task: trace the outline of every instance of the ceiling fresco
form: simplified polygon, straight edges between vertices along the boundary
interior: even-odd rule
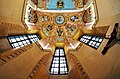
[[[80,29],[84,27],[87,27],[88,29],[92,29],[92,27],[94,27],[98,20],[97,10],[96,8],[96,4],[94,0],[38,0],[37,2],[33,2],[37,0],[28,0],[25,11],[24,16],[25,17],[24,19],[26,26],[27,24],[28,30],[35,29],[39,29],[40,36],[41,34],[43,38],[49,38],[49,42],[51,39],[51,41],[56,43],[59,42],[63,42],[63,43],[71,40],[78,39],[78,37],[80,34]]]

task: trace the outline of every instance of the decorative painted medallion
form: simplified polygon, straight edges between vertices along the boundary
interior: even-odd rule
[[[57,15],[55,18],[55,22],[58,24],[63,24],[65,21],[65,17],[62,15]]]

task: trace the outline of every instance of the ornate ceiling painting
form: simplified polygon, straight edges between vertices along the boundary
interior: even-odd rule
[[[89,28],[87,29],[92,29],[96,24],[98,20],[98,16],[96,6],[96,2],[93,0],[32,0],[28,0],[24,11],[25,11],[23,15],[24,15],[24,24],[26,24],[28,29],[28,30],[39,29],[39,34],[40,32],[41,37],[45,39],[46,38],[49,42],[50,44],[51,42],[58,43],[62,43],[71,42],[71,40],[75,40],[79,38],[75,36],[80,33],[80,29],[84,27]]]

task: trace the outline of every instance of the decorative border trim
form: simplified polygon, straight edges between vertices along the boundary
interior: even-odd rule
[[[30,44],[26,46],[25,46],[14,51],[10,54],[5,55],[7,54],[6,53],[1,55],[0,58],[0,66],[4,65],[5,64],[15,58],[19,56],[23,53],[27,51],[33,47],[33,46],[34,45]]]

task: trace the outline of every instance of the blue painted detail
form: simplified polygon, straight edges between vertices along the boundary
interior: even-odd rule
[[[49,10],[72,10],[75,6],[74,7],[74,2],[71,1],[73,0],[62,0],[64,3],[64,8],[57,8],[57,4],[58,0],[49,0],[49,1],[46,6]]]
[[[64,16],[63,15],[60,15],[56,16],[55,20],[57,24],[63,24],[65,20]]]

